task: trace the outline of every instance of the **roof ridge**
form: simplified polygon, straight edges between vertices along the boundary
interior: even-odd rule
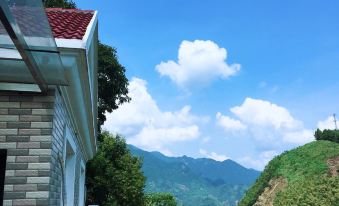
[[[94,10],[83,10],[75,8],[76,9],[72,8],[46,8],[44,9],[48,12],[55,12],[53,11],[60,12],[70,12],[85,13],[93,13],[96,11]]]

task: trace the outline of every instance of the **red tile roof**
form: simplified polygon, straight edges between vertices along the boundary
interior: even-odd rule
[[[86,32],[88,26],[94,14],[94,11],[90,10],[67,9],[57,8],[46,8],[46,12],[51,28],[54,38],[73,39],[82,39]]]

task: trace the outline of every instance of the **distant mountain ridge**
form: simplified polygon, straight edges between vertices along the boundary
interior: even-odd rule
[[[148,152],[131,145],[128,145],[133,155],[143,158],[143,172],[147,178],[146,191],[153,192],[170,192],[174,194],[181,205],[194,206],[224,206],[228,205],[233,206],[241,198],[245,191],[256,179],[261,173],[252,169],[248,169],[231,160],[227,160],[220,162],[206,158],[201,158],[195,159],[187,156],[177,157],[168,157],[158,152]]]

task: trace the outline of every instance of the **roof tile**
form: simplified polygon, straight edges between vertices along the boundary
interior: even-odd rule
[[[82,39],[86,32],[88,26],[94,14],[94,11],[90,10],[67,9],[57,8],[46,8],[46,12],[51,28],[53,34],[55,38],[74,39]]]

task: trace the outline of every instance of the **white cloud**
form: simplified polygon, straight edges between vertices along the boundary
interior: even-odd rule
[[[203,149],[199,149],[199,153],[205,157],[216,160],[216,161],[220,161],[221,162],[225,160],[229,159],[226,155],[218,154],[215,152],[209,152]]]
[[[225,131],[235,131],[244,130],[248,127],[240,121],[238,120],[233,119],[227,116],[223,116],[219,111],[216,115],[217,125],[221,126]]]
[[[244,102],[241,106],[238,106],[231,108],[231,112],[232,112],[244,122],[250,124],[261,126],[274,126],[275,129],[286,128],[296,128],[301,126],[303,124],[299,121],[294,119],[291,115],[288,110],[284,108],[270,102],[258,99],[246,98]]]
[[[167,150],[167,146],[178,142],[189,141],[198,138],[200,135],[200,130],[198,124],[202,122],[207,121],[207,117],[197,117],[191,113],[191,109],[188,105],[177,111],[162,111],[147,90],[147,81],[137,78],[132,78],[129,87],[129,94],[132,99],[130,103],[126,103],[120,106],[119,109],[111,113],[106,113],[107,120],[105,123],[103,128],[111,132],[118,133],[127,136],[127,142],[146,150],[155,150],[160,151],[166,154],[170,154],[170,150]]]
[[[192,42],[188,41],[182,41],[178,51],[178,58],[177,62],[171,60],[166,62],[162,62],[156,66],[156,70],[160,73],[161,76],[167,76],[175,83],[180,87],[184,88],[191,85],[192,83],[197,84],[206,84],[217,78],[225,79],[236,74],[240,69],[240,64],[233,64],[229,65],[226,61],[227,57],[227,53],[226,49],[220,47],[214,42],[209,40],[205,41],[201,40],[196,40]]]
[[[322,121],[319,121],[317,125],[317,129],[318,127],[320,130],[329,129],[333,129],[331,130],[335,129],[334,118],[333,116],[329,116],[328,118]]]
[[[231,108],[230,111],[235,115],[237,119],[233,119],[227,116],[224,116],[219,112],[216,117],[217,125],[222,126],[226,132],[233,131],[230,129],[242,129],[247,128],[246,133],[244,136],[252,138],[258,147],[273,148],[280,148],[285,146],[285,144],[297,146],[307,143],[314,140],[313,131],[305,128],[304,127],[302,122],[294,118],[286,108],[279,106],[268,101],[250,98],[246,98],[242,105]]]
[[[302,144],[313,141],[314,139],[313,131],[314,130],[304,129],[299,131],[287,132],[288,133],[284,134],[283,139],[284,142],[296,144]]]
[[[279,154],[277,151],[272,150],[268,150],[260,153],[257,158],[253,158],[252,156],[247,156],[237,159],[238,162],[245,165],[249,168],[252,168],[258,170],[263,170],[269,161]]]

